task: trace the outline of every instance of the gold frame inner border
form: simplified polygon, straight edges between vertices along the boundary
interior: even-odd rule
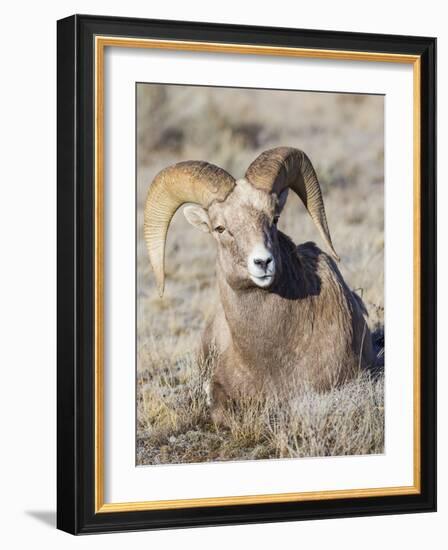
[[[420,398],[421,393],[420,382],[421,354],[420,331],[420,279],[421,265],[420,232],[421,225],[420,210],[421,178],[420,174],[421,136],[420,128],[421,112],[420,88],[421,84],[421,56],[389,53],[315,49],[190,41],[128,38],[109,36],[96,36],[94,45],[95,67],[95,269],[94,287],[95,297],[95,321],[94,373],[95,423],[94,427],[95,447],[95,492],[94,503],[95,513],[102,513],[233,505],[322,500],[400,495],[419,494],[421,477]],[[215,53],[295,57],[322,59],[413,64],[413,242],[414,257],[413,272],[414,321],[413,380],[413,456],[414,462],[413,485],[407,486],[270,494],[151,501],[104,503],[104,204],[104,53],[106,47],[137,48]]]

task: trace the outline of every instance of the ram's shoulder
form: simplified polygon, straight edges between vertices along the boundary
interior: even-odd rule
[[[334,270],[338,271],[336,264],[332,257],[317,246],[315,242],[310,241],[299,245],[294,249],[303,266],[312,266],[315,271],[326,270],[332,271]]]
[[[319,279],[321,284],[333,286],[346,290],[347,290],[345,281],[337,264],[333,258],[314,243],[310,241],[297,246],[296,251],[303,269],[307,272],[313,272]]]
[[[322,250],[317,246],[315,242],[309,241],[296,246],[296,251],[299,256],[305,258],[319,258],[323,254],[324,254]]]

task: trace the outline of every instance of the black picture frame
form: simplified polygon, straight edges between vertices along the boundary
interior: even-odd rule
[[[58,248],[58,273],[57,312],[58,318],[57,429],[58,445],[57,468],[57,527],[72,534],[297,520],[425,512],[436,511],[436,124],[436,38],[246,26],[79,15],[75,15],[57,22],[57,82],[58,104],[57,108]],[[415,55],[420,57],[421,77],[420,95],[421,99],[421,205],[421,270],[420,274],[421,396],[421,467],[420,490],[419,494],[377,496],[308,501],[95,513],[95,461],[94,320],[95,301],[94,290],[95,263],[94,227],[95,219],[94,196],[94,63],[93,42],[96,35],[254,45]]]

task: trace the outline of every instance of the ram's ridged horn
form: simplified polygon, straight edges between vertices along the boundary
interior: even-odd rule
[[[334,259],[339,261],[339,257],[335,251],[332,243],[327,223],[321,189],[314,169],[307,155],[301,150],[289,147],[278,147],[262,153],[252,162],[246,173],[246,177],[253,186],[259,189],[274,193],[278,195],[287,187],[291,188],[301,199],[318,229],[322,237],[329,248]]]
[[[215,201],[224,201],[235,185],[235,179],[224,170],[207,162],[195,161],[186,161],[168,167],[161,171],[154,179],[149,189],[144,210],[144,236],[150,259],[154,272],[160,296],[164,293],[164,267],[165,245],[167,233],[172,217],[180,206],[185,203],[195,203],[206,209]]]

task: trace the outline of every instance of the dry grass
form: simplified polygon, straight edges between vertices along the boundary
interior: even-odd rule
[[[367,374],[339,389],[323,394],[306,391],[275,403],[247,403],[229,416],[230,430],[217,430],[211,423],[204,390],[213,365],[213,358],[198,364],[195,354],[201,331],[216,299],[214,268],[215,251],[211,239],[188,225],[180,213],[175,215],[168,238],[166,260],[167,283],[163,301],[158,296],[142,237],[142,209],[149,183],[160,169],[179,160],[201,159],[216,163],[239,177],[253,158],[264,149],[278,145],[290,145],[304,149],[313,161],[322,185],[333,242],[342,259],[340,268],[348,284],[362,295],[369,312],[369,325],[376,331],[379,350],[381,356],[384,315],[383,288],[384,237],[383,194],[383,97],[297,92],[293,93],[167,86],[140,85],[138,92],[138,156],[137,322],[137,464],[144,464],[376,453],[383,453],[384,435],[383,375],[372,378]],[[305,210],[296,197],[291,196],[280,221],[280,228],[298,243],[313,240],[321,245],[316,231]]]
[[[219,428],[210,421],[207,399],[206,388],[213,365],[213,357],[202,363],[186,358],[175,364],[167,360],[156,376],[143,375],[139,377],[138,424],[138,463],[143,464],[156,464],[228,460],[309,457],[383,453],[384,437],[384,406],[383,377],[364,373],[341,388],[335,388],[325,393],[318,393],[306,387],[297,394],[262,400],[246,399],[227,412],[227,428]]]

